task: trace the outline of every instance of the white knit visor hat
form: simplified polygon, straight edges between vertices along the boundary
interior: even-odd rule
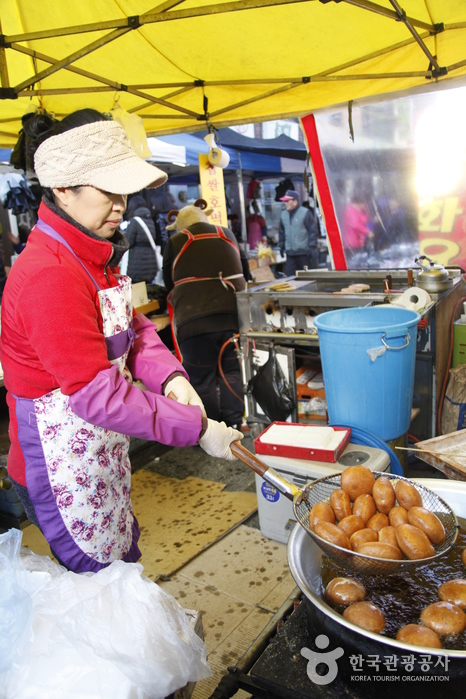
[[[114,121],[104,120],[83,125],[46,139],[38,148],[34,157],[34,167],[41,186],[51,188],[70,187],[84,185],[89,185],[114,194],[131,194],[145,188],[153,188],[162,185],[167,179],[166,173],[151,165],[137,155],[132,147],[124,129],[120,124]]]

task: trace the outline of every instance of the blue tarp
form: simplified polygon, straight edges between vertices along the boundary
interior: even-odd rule
[[[284,134],[272,139],[254,138],[249,137],[229,128],[221,128],[214,131],[218,142],[222,148],[233,148],[239,151],[251,151],[263,155],[277,156],[283,158],[295,159],[305,161],[307,156],[307,147],[303,142],[297,141]],[[207,134],[207,130],[193,134],[198,138],[202,139]]]
[[[230,162],[225,171],[232,171],[241,170],[253,173],[255,177],[263,179],[268,177],[272,178],[277,176],[302,174],[304,167],[303,161],[307,152],[304,144],[287,139],[288,141],[283,149],[275,148],[273,152],[277,154],[273,155],[255,150],[238,149],[226,146],[221,140],[221,146],[230,156]],[[198,172],[188,171],[189,166],[198,166],[198,153],[208,154],[209,147],[202,137],[189,134],[172,134],[172,135],[157,137],[158,140],[176,146],[184,148],[187,171],[169,174],[170,183],[193,182],[198,182]],[[263,150],[267,150],[269,143],[269,139],[249,139],[256,144],[264,142]],[[298,146],[294,152],[290,147],[290,141]],[[154,151],[152,160],[157,163],[156,151]],[[278,139],[271,139],[275,145]],[[281,157],[277,153],[282,152]]]

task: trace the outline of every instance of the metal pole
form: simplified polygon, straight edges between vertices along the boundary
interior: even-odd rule
[[[241,156],[238,150],[238,156],[240,168],[236,172],[237,179],[238,183],[239,199],[241,211],[241,229],[242,243],[245,244],[247,240],[246,221],[246,215],[243,184]]]

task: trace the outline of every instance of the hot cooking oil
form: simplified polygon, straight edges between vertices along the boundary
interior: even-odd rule
[[[466,578],[466,568],[461,559],[461,554],[466,545],[466,521],[458,518],[460,526],[455,546],[443,556],[428,564],[419,568],[413,567],[412,571],[405,571],[401,574],[384,575],[371,575],[349,571],[327,556],[322,558],[322,599],[337,612],[342,614],[345,607],[332,603],[325,595],[325,588],[334,577],[349,577],[357,580],[363,584],[366,590],[366,600],[372,602],[380,608],[385,615],[386,625],[381,635],[395,638],[399,629],[408,624],[420,624],[420,613],[430,604],[441,601],[438,595],[440,585],[454,578]],[[466,630],[459,634],[441,637],[443,648],[453,650],[466,650]]]

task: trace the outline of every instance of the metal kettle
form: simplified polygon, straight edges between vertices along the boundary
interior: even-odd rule
[[[416,276],[415,284],[424,290],[433,292],[442,291],[448,289],[453,285],[453,281],[445,267],[424,255],[422,255],[413,261],[423,270]],[[429,264],[424,264],[422,260],[426,260]]]

